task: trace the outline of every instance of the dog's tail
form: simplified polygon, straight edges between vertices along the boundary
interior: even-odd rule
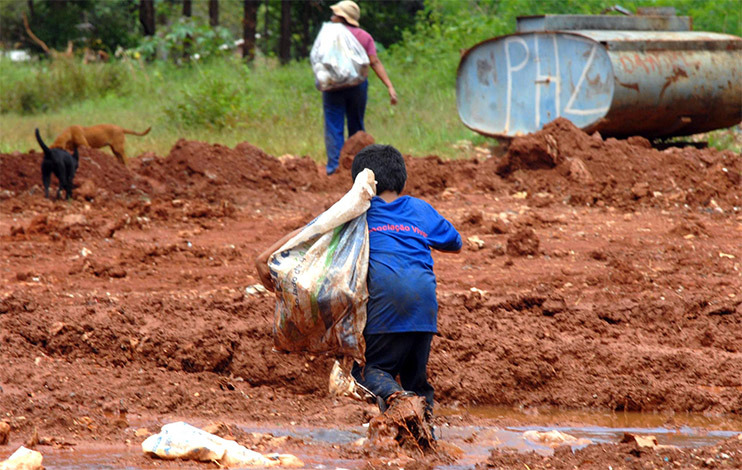
[[[45,154],[49,154],[50,150],[43,141],[40,135],[38,128],[35,129],[35,134],[36,138],[42,149]]]
[[[122,128],[122,132],[126,134],[136,135],[139,136],[143,136],[149,133],[151,129],[151,126],[144,131],[140,133],[130,130]]]

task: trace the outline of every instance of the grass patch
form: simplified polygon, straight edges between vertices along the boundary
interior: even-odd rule
[[[148,150],[165,156],[178,138],[185,138],[233,146],[246,140],[274,155],[308,155],[321,162],[325,159],[321,93],[315,89],[313,75],[307,62],[296,62],[280,67],[272,60],[264,59],[249,67],[239,60],[229,58],[183,68],[163,63],[146,64],[133,61],[84,65],[80,63],[54,65],[44,62],[19,65],[0,61],[1,86],[9,91],[0,119],[0,151],[5,153],[37,148],[32,130],[38,126],[45,140],[51,140],[70,124],[88,125],[111,123],[138,130],[154,127],[149,136],[127,138],[127,154],[134,156]],[[404,152],[418,155],[435,154],[448,158],[456,156],[457,151],[451,144],[461,140],[483,140],[459,122],[455,104],[455,68],[445,80],[448,86],[430,88],[426,75],[409,64],[396,64],[387,57],[382,57],[398,92],[400,103],[394,107],[390,105],[386,89],[372,72],[370,79],[369,98],[365,121],[367,130],[380,142],[393,144]]]

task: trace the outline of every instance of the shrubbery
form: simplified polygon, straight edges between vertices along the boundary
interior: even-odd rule
[[[110,93],[125,95],[131,91],[131,69],[123,62],[84,64],[78,59],[71,58],[35,63],[14,63],[7,60],[0,60],[0,87],[3,91],[0,95],[0,113],[34,114],[56,109],[80,101],[102,97]]]

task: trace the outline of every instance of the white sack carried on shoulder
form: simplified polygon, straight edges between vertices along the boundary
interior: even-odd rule
[[[368,76],[369,58],[364,48],[351,32],[341,23],[324,22],[310,52],[310,62],[315,76],[316,86],[320,91],[326,91],[344,88],[357,85],[363,82]]]
[[[366,169],[357,175],[353,187],[340,200],[305,227],[271,256],[268,263],[276,289],[277,300],[274,323],[274,342],[277,349],[289,352],[331,353],[353,357],[360,362],[364,362],[365,343],[363,337],[366,319],[368,256],[368,230],[365,214],[375,193],[375,178],[372,170]]]

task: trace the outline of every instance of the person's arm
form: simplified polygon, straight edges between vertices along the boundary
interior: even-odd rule
[[[370,65],[371,67],[379,78],[384,84],[387,87],[390,98],[391,105],[396,105],[398,100],[397,99],[397,95],[391,81],[388,76],[382,63],[377,55],[370,55],[369,58]]]
[[[430,224],[428,227],[428,243],[431,248],[441,252],[454,253],[460,253],[463,247],[462,237],[450,222],[442,216],[431,206],[428,203],[427,206],[431,212],[429,216]],[[424,209],[426,206],[422,206]]]
[[[443,253],[447,253],[454,254],[461,253],[462,249],[462,247],[457,248],[459,249],[450,250],[446,250],[435,248],[434,249],[439,252]]]
[[[305,227],[300,227],[283,237],[257,256],[255,260],[256,269],[261,283],[267,289],[272,292],[276,290],[270,273],[270,269],[268,265],[268,260],[270,256],[288,241],[300,232]]]

